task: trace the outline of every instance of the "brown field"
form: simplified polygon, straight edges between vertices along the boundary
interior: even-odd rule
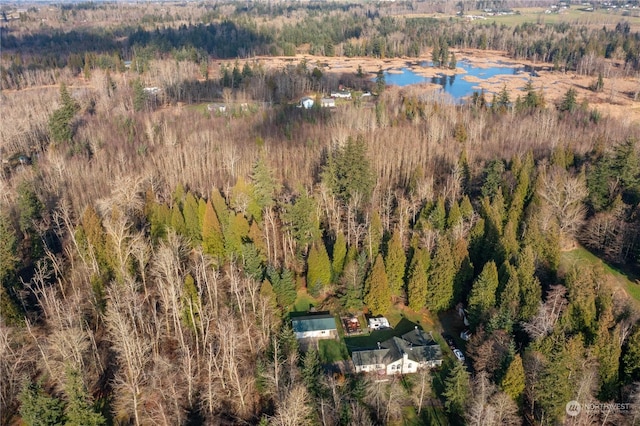
[[[504,52],[467,49],[454,51],[458,60],[466,60],[479,67],[489,67],[499,62],[522,66],[529,65],[536,69],[538,76],[530,78],[535,88],[543,90],[547,104],[558,102],[570,87],[577,91],[579,104],[586,100],[591,108],[595,108],[603,114],[631,121],[640,121],[640,100],[633,101],[640,89],[640,78],[615,76],[619,64],[611,63],[609,76],[604,76],[604,90],[598,93],[588,89],[595,79],[591,76],[578,75],[574,72],[553,71],[553,64],[535,63],[528,61],[515,61],[504,54]],[[418,63],[432,59],[429,54],[416,58],[367,58],[327,57],[299,54],[294,57],[259,57],[253,58],[266,68],[280,68],[306,60],[308,69],[317,67],[326,73],[356,73],[359,66],[373,78],[379,69],[390,70],[407,67],[426,77],[432,77],[438,74],[455,74],[471,81],[472,77],[465,77],[463,68],[453,70],[421,67]],[[505,84],[513,100],[515,100],[518,91],[524,87],[522,75],[504,74],[482,81],[478,80],[478,90],[483,89],[490,94],[499,92]],[[432,87],[436,89],[438,85],[424,84],[425,88]],[[213,68],[218,69],[220,63],[228,63],[228,61],[220,61]]]

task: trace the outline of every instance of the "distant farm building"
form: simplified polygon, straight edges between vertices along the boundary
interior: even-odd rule
[[[352,95],[351,96],[351,92],[347,91],[340,91],[336,92],[332,92],[330,97],[334,98],[351,99]]]

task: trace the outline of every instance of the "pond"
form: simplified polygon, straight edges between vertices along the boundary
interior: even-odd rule
[[[418,74],[409,68],[404,68],[384,72],[386,84],[391,85],[404,86],[421,83],[431,83],[440,85],[444,91],[452,96],[456,101],[460,101],[464,98],[473,94],[474,91],[479,91],[477,79],[484,80],[497,76],[504,75],[522,75],[523,83],[536,74],[535,71],[527,66],[523,67],[509,64],[498,63],[490,67],[484,68],[477,67],[465,60],[458,62],[457,67],[464,69],[465,73],[449,76],[442,74],[432,77],[426,77]],[[432,67],[431,62],[422,62],[420,65],[424,67]],[[470,76],[475,77],[473,82],[465,80],[464,76]]]

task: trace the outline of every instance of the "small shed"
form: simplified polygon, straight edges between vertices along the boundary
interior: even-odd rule
[[[292,318],[292,328],[297,339],[310,338],[335,338],[337,335],[337,329],[335,319],[331,314],[320,314],[318,315],[310,315]]]

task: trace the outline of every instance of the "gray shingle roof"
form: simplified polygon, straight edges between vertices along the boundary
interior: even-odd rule
[[[385,341],[380,344],[380,349],[353,351],[352,358],[355,365],[389,364],[402,358],[405,352],[410,360],[421,363],[442,359],[442,352],[440,347],[433,339],[431,335],[420,330],[416,329],[399,337],[393,337]]]

